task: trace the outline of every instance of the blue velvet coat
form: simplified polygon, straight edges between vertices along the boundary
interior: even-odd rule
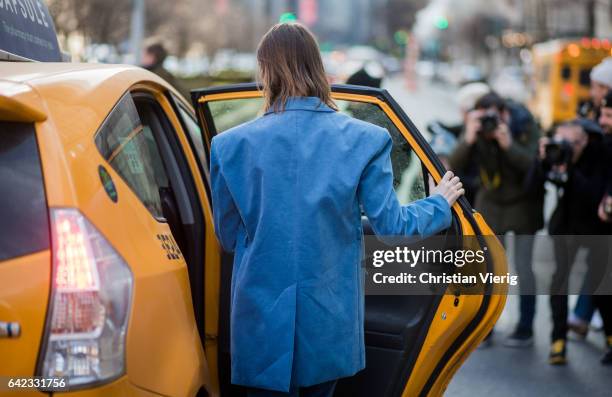
[[[450,226],[451,214],[448,203],[438,195],[401,207],[394,192],[390,155],[392,141],[386,129],[340,114],[311,96],[290,98],[283,113],[268,112],[261,117],[220,134],[213,139],[210,160],[214,221],[217,236],[224,250],[235,253],[231,292],[231,380],[235,384],[287,392],[292,387],[307,386],[354,374],[365,367],[363,275],[360,266],[362,248],[361,205],[377,235],[432,235]]]

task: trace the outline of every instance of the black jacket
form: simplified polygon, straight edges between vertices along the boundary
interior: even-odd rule
[[[568,180],[564,183],[557,184],[558,202],[548,225],[549,234],[554,235],[566,234],[587,235],[606,234],[606,226],[598,217],[597,212],[599,204],[607,187],[606,156],[605,148],[600,143],[590,142],[586,147],[577,162],[569,167],[568,174]],[[527,179],[528,189],[536,189],[542,187],[550,170],[541,160],[536,160],[534,163]]]
[[[606,133],[603,137],[603,144],[605,152],[605,156],[606,182],[606,191],[609,196],[612,196],[612,134]]]

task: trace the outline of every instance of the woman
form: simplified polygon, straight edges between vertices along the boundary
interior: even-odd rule
[[[390,154],[393,142],[385,129],[351,118],[336,111],[315,39],[306,28],[298,24],[278,24],[262,38],[257,54],[265,101],[265,115],[216,136],[211,147],[211,173],[216,234],[224,249],[235,253],[231,297],[231,355],[232,383],[249,387],[250,395],[308,395],[327,396],[332,394],[338,378],[351,376],[365,367],[363,321],[363,289],[360,262],[362,234],[360,204],[378,235],[432,235],[450,226],[451,218],[450,207],[463,192],[461,182],[448,172],[439,186],[432,188],[432,197],[401,207],[393,190]]]

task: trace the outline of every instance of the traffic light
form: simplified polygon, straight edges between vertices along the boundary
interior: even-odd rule
[[[404,30],[399,30],[394,33],[394,39],[396,43],[397,44],[403,46],[407,45],[409,33]]]
[[[436,28],[440,30],[444,30],[448,29],[449,25],[449,21],[448,20],[445,16],[438,16],[435,21],[434,24]]]
[[[284,13],[280,16],[279,21],[281,23],[288,23],[297,21],[297,18],[295,14],[291,12],[288,12]]]

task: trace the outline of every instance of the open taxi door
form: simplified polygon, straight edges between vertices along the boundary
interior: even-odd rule
[[[485,287],[478,293],[464,293],[461,285],[448,284],[445,291],[435,294],[405,295],[365,295],[365,320],[366,368],[353,377],[341,379],[334,396],[441,396],[455,372],[493,327],[505,304],[506,292]],[[393,141],[392,158],[395,191],[402,204],[426,197],[428,192],[427,181],[430,175],[437,183],[445,171],[442,165],[426,141],[409,118],[386,90],[346,85],[333,85],[331,94],[340,111],[388,129]],[[229,296],[232,266],[232,256],[224,252],[216,263],[206,263],[206,333],[216,342],[206,348],[210,367],[217,377],[222,396],[241,395],[242,391],[230,384],[229,315]],[[192,98],[208,151],[213,137],[239,124],[263,115],[262,93],[255,83],[210,88],[192,91]],[[477,242],[485,253],[485,271],[504,276],[508,270],[503,248],[481,216],[462,198],[452,207],[453,223],[446,235],[460,242],[464,239]],[[364,217],[364,234],[372,234],[370,229]],[[451,264],[448,271],[456,271]]]

